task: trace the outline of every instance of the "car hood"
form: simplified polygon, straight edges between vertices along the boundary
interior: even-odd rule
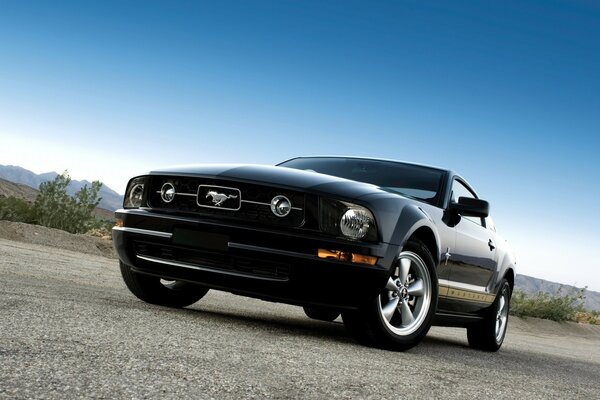
[[[227,180],[247,182],[270,185],[309,192],[353,199],[370,194],[386,193],[375,185],[354,181],[310,171],[299,170],[285,167],[261,165],[215,164],[198,164],[200,165],[180,166],[151,171],[150,175],[169,175],[202,177]]]

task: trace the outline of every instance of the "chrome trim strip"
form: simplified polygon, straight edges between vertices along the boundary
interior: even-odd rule
[[[474,292],[478,292],[488,294],[485,287],[478,286],[459,282],[441,279],[439,279],[438,282],[439,285],[446,286],[452,288],[471,291]]]
[[[241,200],[241,202],[245,203],[249,203],[259,205],[269,206],[270,208],[270,203],[266,203],[253,201],[247,200]]]
[[[314,260],[319,258],[315,255],[304,253],[290,251],[257,246],[238,243],[232,242],[228,242],[228,247],[231,248],[260,252],[264,252],[281,255],[302,258]]]
[[[287,278],[277,278],[257,276],[248,274],[240,273],[232,271],[223,270],[216,268],[205,267],[178,261],[162,259],[148,256],[143,256],[136,253],[136,258],[146,261],[172,266],[196,270],[208,272],[225,274],[235,276],[248,278],[252,278],[260,280],[278,281],[280,282],[290,280]]]
[[[441,279],[438,280],[439,294],[440,298],[480,303],[491,304],[495,299],[495,295],[490,293],[486,292],[484,287],[483,287]]]
[[[197,194],[183,193],[177,193],[176,191],[175,195],[185,196],[196,197],[197,197]],[[156,191],[157,194],[161,194],[162,192],[160,191]]]
[[[269,203],[259,202],[247,200],[241,200],[242,203],[248,203],[270,207],[272,205]],[[296,207],[291,207],[292,210],[297,210],[301,211],[304,209]]]
[[[159,231],[149,230],[136,228],[126,227],[113,227],[112,229],[114,230],[131,233],[140,234],[165,238],[171,239],[173,235],[172,233]]]
[[[269,207],[272,205],[269,203],[259,202],[255,201],[245,200],[241,199],[239,203],[246,203],[259,205]],[[182,196],[186,196],[199,198],[197,193],[182,193],[176,192],[175,195]],[[197,204],[201,207],[214,208],[219,209],[234,210],[234,209],[218,207],[208,206]],[[207,186],[223,188],[231,189],[236,189],[235,188],[207,185],[199,185],[202,186]],[[303,210],[303,208],[295,207],[291,207],[292,210],[301,211]],[[162,191],[156,191],[157,194],[162,194]],[[240,198],[241,196],[241,190],[240,192]]]

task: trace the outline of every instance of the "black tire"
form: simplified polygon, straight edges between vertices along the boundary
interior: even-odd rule
[[[338,309],[332,308],[313,306],[305,306],[303,308],[305,313],[309,318],[322,321],[331,322],[335,320],[336,318],[340,316],[340,312]]]
[[[135,296],[144,301],[153,304],[170,307],[179,308],[188,306],[198,301],[207,293],[209,289],[205,287],[185,282],[175,281],[168,283],[162,283],[161,278],[137,273],[131,270],[130,266],[120,262],[120,267],[121,273],[127,287]]]
[[[397,351],[405,351],[415,346],[425,337],[431,326],[433,317],[437,308],[438,286],[434,260],[428,248],[419,239],[411,239],[406,244],[398,257],[397,262],[392,270],[392,275],[380,295],[356,311],[346,311],[342,312],[343,321],[348,331],[362,344]],[[423,288],[421,296],[417,294],[416,285],[418,280],[422,281]],[[407,260],[411,263],[403,277],[402,266]],[[415,293],[414,297],[409,293]]]
[[[502,345],[506,335],[511,294],[511,289],[509,284],[505,278],[500,285],[495,301],[486,313],[484,320],[472,325],[467,328],[467,334],[469,345],[474,348],[486,351],[494,352],[499,350]]]

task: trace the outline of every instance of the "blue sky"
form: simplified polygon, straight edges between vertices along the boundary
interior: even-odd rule
[[[600,156],[600,5],[592,1],[545,1],[461,2],[400,1],[396,2],[341,1],[141,2],[1,2],[0,11],[0,164],[16,164],[38,172],[69,170],[75,179],[98,179],[122,193],[128,177],[159,166],[199,162],[247,162],[272,164],[297,155],[324,154],[362,155],[406,160],[452,168],[462,173],[492,205],[492,213],[501,232],[518,249],[520,273],[600,290],[600,262],[595,247],[600,241]]]

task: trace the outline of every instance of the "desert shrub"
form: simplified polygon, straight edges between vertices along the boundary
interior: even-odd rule
[[[114,226],[114,222],[103,220],[97,220],[95,226],[88,230],[85,234],[92,236],[112,240],[112,227]]]
[[[593,325],[600,325],[600,313],[596,311],[592,311],[590,312],[586,311],[584,312],[577,312],[575,316],[575,321],[579,322],[580,323],[585,323]]]
[[[35,213],[31,204],[25,200],[13,197],[9,197],[5,198],[0,198],[0,220],[4,220],[16,222],[35,223]]]
[[[107,231],[112,232],[112,228],[114,227],[115,223],[115,221],[108,220],[99,218],[96,218],[96,220],[92,225],[90,229],[90,230],[94,230]]]
[[[568,321],[575,320],[575,317],[578,312],[583,312],[583,301],[585,292],[585,288],[570,294],[564,294],[561,287],[553,294],[539,292],[533,295],[527,295],[517,290],[513,294],[510,311],[512,315],[520,317],[534,317],[559,321]]]
[[[101,199],[97,196],[103,183],[94,180],[90,188],[86,185],[73,196],[67,195],[67,188],[71,180],[66,170],[63,174],[59,175],[52,181],[42,183],[39,188],[40,192],[38,195],[34,204],[35,216],[38,224],[45,226],[64,230],[73,233],[84,233],[91,229],[98,227],[99,223],[94,214],[94,210]]]

